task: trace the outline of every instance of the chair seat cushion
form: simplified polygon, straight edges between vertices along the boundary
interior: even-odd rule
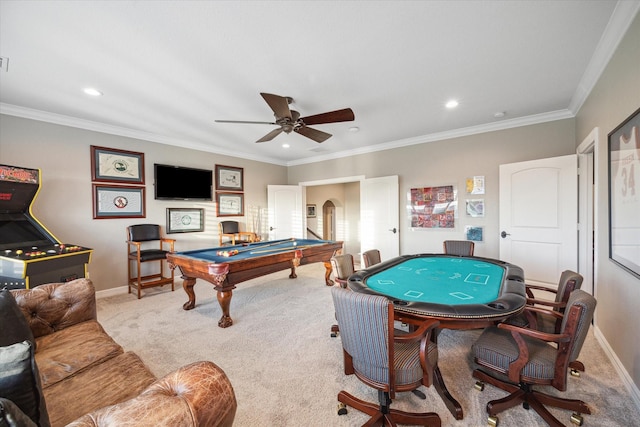
[[[420,362],[420,354],[419,343],[414,342],[412,343],[396,343],[394,349],[395,354],[394,363],[394,367],[396,371],[396,384],[401,385],[414,383],[422,378],[424,374]],[[438,351],[436,343],[429,342],[427,352],[427,357],[429,362],[433,367],[437,366],[438,356]]]
[[[166,259],[166,255],[168,251],[156,249],[151,249],[147,250],[142,250],[140,253],[140,261],[143,262],[154,260]],[[131,254],[135,259],[136,255],[136,252],[132,252]]]
[[[493,326],[485,329],[472,347],[472,353],[476,361],[480,365],[486,366],[504,374],[508,374],[509,364],[518,358],[518,347],[510,332]],[[556,350],[553,346],[542,341],[530,339],[524,335],[523,337],[529,349],[529,361],[521,372],[524,377],[546,380],[552,380],[555,375],[555,362]]]

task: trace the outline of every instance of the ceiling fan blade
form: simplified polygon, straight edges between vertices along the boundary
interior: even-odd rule
[[[293,130],[296,132],[315,141],[316,142],[321,143],[330,138],[332,135],[315,129],[303,126]]]
[[[215,120],[215,122],[220,123],[230,123],[249,124],[263,124],[276,125],[276,123],[274,122],[254,121],[245,121],[225,120]]]
[[[353,112],[350,108],[345,108],[347,109],[343,109],[320,114],[304,117],[300,119],[307,125],[312,125],[329,123],[351,121],[355,120],[355,116]]]
[[[275,129],[256,141],[256,143],[259,143],[269,141],[273,139],[278,135],[283,132],[283,131],[282,127],[278,127],[280,128]]]
[[[289,107],[289,103],[287,98],[277,95],[266,93],[260,93],[263,98],[274,112],[277,118],[291,118],[291,113]]]

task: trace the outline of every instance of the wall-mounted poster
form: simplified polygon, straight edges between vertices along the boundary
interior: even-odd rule
[[[485,227],[473,226],[466,226],[465,231],[465,236],[467,240],[478,242],[482,242],[483,240],[483,228]]]
[[[466,183],[466,190],[468,194],[485,194],[485,176],[475,176],[471,178],[467,178]]]
[[[466,201],[466,212],[468,216],[475,217],[484,217],[484,199],[470,199]]]
[[[410,189],[410,219],[411,227],[428,229],[439,228],[454,228],[457,209],[457,193],[453,185],[436,187],[414,188]]]
[[[640,277],[640,108],[629,117],[608,135],[609,155],[609,187],[610,251],[609,255],[611,259],[638,277]]]

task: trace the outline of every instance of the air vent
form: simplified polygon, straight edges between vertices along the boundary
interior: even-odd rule
[[[7,72],[8,72],[8,64],[9,58],[7,57],[0,57],[0,70]]]

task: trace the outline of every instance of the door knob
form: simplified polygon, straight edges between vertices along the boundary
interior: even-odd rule
[[[269,230],[272,231],[274,230],[274,227],[270,226]]]
[[[501,235],[502,238],[505,238],[510,235],[510,234],[505,231],[502,231],[500,235]]]
[[[393,229],[389,229],[389,231],[391,231],[395,234],[397,233],[397,229],[394,227]]]

